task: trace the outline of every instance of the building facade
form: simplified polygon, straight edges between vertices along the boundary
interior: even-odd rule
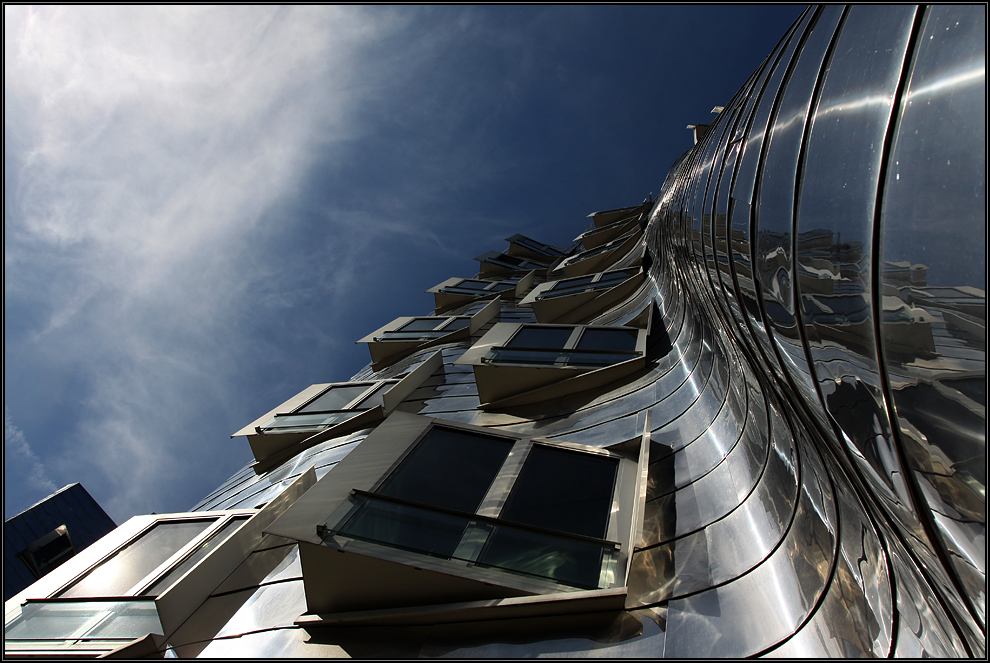
[[[555,247],[515,234],[504,251],[483,254],[476,273],[433,286],[436,308],[427,315],[401,317],[364,337],[372,362],[348,382],[312,385],[234,434],[246,437],[256,459],[186,513],[136,517],[5,604],[7,656],[48,653],[205,657],[520,657],[548,655],[632,657],[845,656],[986,656],[985,639],[985,7],[809,7],[733,99],[726,101],[668,173],[657,200],[596,213],[571,247]]]
[[[114,529],[116,524],[81,484],[75,483],[64,487],[4,522],[4,601],[10,598]]]

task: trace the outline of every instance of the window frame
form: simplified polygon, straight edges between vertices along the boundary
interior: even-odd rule
[[[370,610],[379,615],[385,611],[412,609],[442,609],[444,603],[530,595],[541,601],[574,600],[624,594],[633,553],[641,539],[645,498],[649,441],[648,421],[643,435],[603,448],[518,434],[396,411],[268,529],[269,533],[299,541],[309,614],[348,613],[353,619],[354,611]],[[582,589],[572,584],[512,572],[461,560],[436,557],[335,533],[334,526],[347,520],[354,494],[377,492],[435,427],[508,440],[514,444],[475,512],[479,518],[502,513],[532,450],[540,446],[615,458],[618,462],[604,542],[617,545],[613,578],[597,589]],[[328,581],[350,568],[363,568],[363,580],[346,586]],[[391,583],[402,574],[404,589],[414,593],[413,597],[395,598]],[[582,536],[561,534],[562,538]]]
[[[236,432],[231,437],[246,436],[255,459],[252,466],[257,474],[261,474],[280,464],[289,458],[323,441],[375,425],[387,416],[406,397],[442,366],[442,356],[439,350],[398,378],[349,382],[322,383],[310,386]],[[358,411],[354,416],[321,428],[314,427],[301,430],[274,430],[266,431],[261,427],[281,414],[294,414],[333,388],[367,384],[368,388],[347,404],[349,409],[339,410],[345,412],[372,394],[381,385],[391,383],[382,393],[382,404]]]
[[[133,637],[90,636],[112,615],[107,616],[105,605],[150,603],[154,605],[162,633],[152,633],[159,639],[167,638],[187,620],[232,571],[244,562],[262,539],[264,530],[302,495],[316,484],[315,470],[311,468],[295,479],[279,496],[259,508],[146,515],[134,516],[5,603],[5,654],[22,655],[76,655],[105,652],[132,641]],[[131,544],[136,542],[158,524],[186,522],[205,518],[215,519],[205,529],[179,548],[119,596],[102,595],[67,597],[62,595]],[[7,638],[6,633],[20,618],[28,604],[90,606],[94,613],[90,620],[69,635],[47,639]],[[164,589],[154,595],[142,594],[184,564],[229,523],[236,519],[244,519],[243,523],[187,568]]]
[[[647,338],[652,316],[651,308],[647,307],[627,325],[578,325],[558,323],[498,323],[455,361],[455,365],[471,365],[474,371],[482,409],[498,409],[530,404],[561,397],[583,390],[601,387],[619,378],[645,367]],[[586,329],[622,329],[636,332],[636,345],[628,359],[600,366],[516,362],[506,363],[490,360],[491,356],[496,350],[507,346],[522,327],[572,327],[572,332],[562,351],[575,348]]]
[[[531,270],[523,276],[504,278],[500,280],[493,280],[486,278],[468,278],[452,277],[425,292],[434,294],[435,306],[434,314],[438,315],[471,301],[493,297],[511,296],[515,299],[520,299],[533,285],[536,272]],[[487,288],[472,292],[455,291],[459,284],[466,281],[485,281],[491,284]],[[514,289],[494,290],[494,286],[512,282]]]
[[[411,354],[416,350],[459,341],[466,341],[499,312],[501,299],[497,295],[492,301],[470,316],[461,315],[445,316],[404,316],[397,318],[366,336],[358,340],[357,343],[367,343],[372,360],[372,369],[378,371]],[[468,326],[431,338],[387,339],[382,335],[395,331],[399,331],[402,327],[415,319],[425,319],[450,320],[436,326],[433,331],[441,331],[455,319],[469,318]]]

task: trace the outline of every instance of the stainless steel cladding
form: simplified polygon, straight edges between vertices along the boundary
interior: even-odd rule
[[[663,300],[681,296],[727,353],[736,351],[761,381],[767,402],[792,429],[801,496],[817,495],[813,518],[796,513],[779,551],[780,567],[769,575],[758,568],[745,578],[669,604],[667,652],[681,656],[758,654],[772,640],[782,640],[776,655],[985,654],[986,418],[985,337],[985,7],[827,7],[810,10],[739,94],[721,112],[704,139],[673,168],[649,223],[649,242],[659,259],[651,267]],[[673,546],[651,555],[679,568]],[[706,554],[710,568],[725,568],[708,543]],[[733,554],[753,545],[754,537],[744,537]],[[782,553],[795,534],[802,543]],[[777,479],[785,495],[793,483]]]

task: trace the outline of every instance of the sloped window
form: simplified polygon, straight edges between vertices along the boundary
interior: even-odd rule
[[[415,318],[403,325],[397,330],[386,331],[373,339],[377,342],[398,341],[423,341],[435,339],[457,330],[466,328],[470,326],[470,317],[465,316],[457,317],[429,317]]]
[[[459,294],[473,296],[482,295],[497,292],[501,292],[515,289],[517,279],[513,280],[493,281],[489,281],[470,279],[465,279],[456,284],[442,288],[439,292],[450,294]]]
[[[628,328],[522,326],[505,345],[492,347],[481,360],[487,364],[525,364],[590,368],[607,366],[640,356],[636,349],[639,330]]]
[[[587,292],[591,292],[603,290],[613,287],[637,274],[639,269],[630,269],[606,272],[557,281],[554,285],[542,292],[536,299],[540,300],[549,299],[557,297]]]
[[[438,558],[505,572],[580,589],[594,589],[608,586],[613,579],[620,544],[607,540],[619,468],[619,459],[606,453],[592,453],[520,439],[509,439],[434,426],[373,492],[357,490],[329,517],[323,537],[341,536]],[[521,466],[507,461],[511,452],[524,461]]]
[[[380,404],[384,394],[397,380],[368,383],[347,383],[331,386],[320,394],[292,412],[276,414],[272,419],[257,427],[257,432],[266,434],[277,433],[316,431],[338,424]]]

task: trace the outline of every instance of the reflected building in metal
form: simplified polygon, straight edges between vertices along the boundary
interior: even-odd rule
[[[555,247],[515,234],[504,252],[484,253],[474,277],[454,277],[432,288],[437,307],[428,315],[401,317],[365,337],[372,362],[348,382],[313,385],[243,428],[256,459],[187,513],[136,517],[7,603],[5,654],[114,652],[119,656],[598,657],[985,656],[986,557],[985,198],[985,8],[981,6],[826,6],[809,8],[712,122],[694,127],[697,143],[673,165],[656,200],[598,213],[570,247]]]

